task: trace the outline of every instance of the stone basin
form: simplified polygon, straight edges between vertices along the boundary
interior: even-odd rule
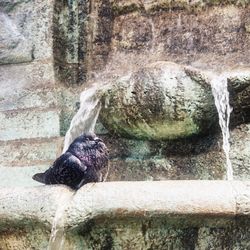
[[[199,86],[194,82],[202,80],[195,72],[186,71],[181,65],[189,66],[200,71],[207,70],[217,74],[232,71],[234,67],[240,67],[239,72],[228,79],[232,108],[232,162],[235,169],[235,178],[249,179],[250,111],[249,43],[250,35],[249,1],[224,0],[220,1],[162,1],[117,0],[75,1],[31,1],[5,0],[0,2],[0,47],[0,118],[1,122],[0,129],[0,250],[19,249],[48,249],[51,229],[58,229],[57,242],[65,241],[64,250],[93,249],[107,250],[202,249],[250,249],[249,215],[250,211],[250,181],[191,181],[115,182],[90,184],[75,192],[63,186],[40,186],[31,179],[32,174],[48,167],[61,152],[60,146],[71,119],[77,108],[78,95],[92,78],[102,86],[105,74],[118,77],[137,72],[146,65],[160,61],[169,61],[175,64],[175,72],[191,83],[177,82],[183,90],[169,96],[174,99],[179,96],[190,104],[186,91],[192,86],[201,90],[193,93],[210,94],[206,86]],[[177,136],[173,127],[166,135],[162,133],[162,123],[157,122],[158,131],[144,124],[155,125],[155,118],[150,121],[143,111],[152,111],[141,106],[140,124],[118,122],[114,124],[113,120],[106,119],[107,130],[129,137],[117,139],[105,133],[106,141],[112,144],[111,180],[184,179],[222,179],[224,161],[218,138],[207,138],[185,142],[192,135],[196,136],[216,129],[217,120],[212,119],[216,113],[208,114],[207,119],[201,122],[195,108],[176,105],[176,113],[169,112],[179,123]],[[212,96],[207,100],[197,94],[201,110],[210,111]],[[142,96],[133,91],[130,103],[137,99],[148,105],[151,101],[141,92]],[[177,139],[186,138],[174,143],[143,141],[137,139]],[[126,121],[133,121],[134,115],[128,115]],[[138,90],[145,86],[137,81]],[[149,69],[149,76],[155,76]],[[186,123],[189,129],[185,132]],[[176,81],[170,81],[174,86]],[[64,225],[65,236],[62,229]]]
[[[244,249],[248,246],[249,230],[248,226],[250,211],[250,182],[230,181],[159,181],[151,182],[112,182],[88,184],[76,192],[64,186],[59,185],[49,186],[0,188],[0,245],[2,249],[47,249],[51,227],[55,223],[54,218],[58,211],[62,212],[59,218],[59,227],[64,226],[66,234],[65,249],[167,249],[172,246],[176,249],[191,249],[195,246],[199,249],[207,249],[215,245],[220,246],[240,246],[236,249]],[[230,239],[232,233],[236,236]]]

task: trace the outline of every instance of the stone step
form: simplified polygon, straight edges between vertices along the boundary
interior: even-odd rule
[[[55,159],[61,154],[62,148],[63,138],[57,137],[51,138],[43,138],[27,139],[8,141],[0,141],[1,146],[0,151],[1,158],[0,159],[0,166],[29,166],[43,164],[48,165],[52,164]]]
[[[27,89],[33,89],[35,90],[39,88],[46,87],[50,87],[55,86],[54,72],[53,67],[53,63],[50,61],[41,61],[43,62],[38,62],[9,65],[1,65],[0,70],[0,84],[1,88],[0,99],[4,98],[6,95],[10,95],[16,93],[14,92],[19,92],[26,88]]]
[[[57,100],[56,93],[57,93],[55,88],[41,87],[43,88],[38,88],[34,89],[30,88],[24,88],[5,95],[0,98],[0,111],[20,110],[34,108],[42,109],[53,108],[57,107]]]
[[[21,139],[28,138],[54,137],[60,136],[59,112],[57,109],[47,109],[43,110],[39,109],[25,109],[23,110],[15,110],[0,112],[0,140],[4,141]]]
[[[13,186],[17,187],[38,186],[42,185],[42,184],[33,180],[32,177],[35,174],[40,172],[44,172],[50,166],[47,164],[41,164],[43,165],[28,166],[16,167],[11,165],[4,167],[0,166],[1,175],[0,176],[0,187],[13,187]]]

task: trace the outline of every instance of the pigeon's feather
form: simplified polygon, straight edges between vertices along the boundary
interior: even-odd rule
[[[50,168],[43,173],[39,173],[33,176],[33,179],[39,182],[46,184],[64,184],[69,186],[74,189],[77,189],[83,185],[90,182],[95,182],[100,181],[100,170],[104,168],[108,165],[108,152],[106,147],[102,140],[97,137],[93,134],[83,134],[83,135],[75,139],[67,151],[56,160]]]

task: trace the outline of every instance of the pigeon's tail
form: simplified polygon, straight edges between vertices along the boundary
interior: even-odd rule
[[[38,173],[34,175],[33,175],[32,179],[41,183],[42,183],[46,184],[45,179],[45,174],[43,173]]]

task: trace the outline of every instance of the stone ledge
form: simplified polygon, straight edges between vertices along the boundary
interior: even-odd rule
[[[183,218],[192,218],[197,217],[206,219],[220,218],[231,219],[241,216],[250,216],[250,195],[249,182],[230,181],[160,181],[158,182],[113,182],[89,184],[75,192],[64,186],[41,186],[29,188],[1,188],[0,193],[0,228],[4,228],[7,224],[18,225],[39,222],[46,226],[51,227],[58,205],[62,206],[65,205],[65,227],[69,229],[77,227],[81,224],[85,224],[93,219],[116,218],[114,219],[125,218],[172,217],[179,216]]]
[[[36,164],[45,163],[52,164],[55,159],[61,154],[62,150],[61,146],[63,141],[61,137],[52,137],[46,138],[19,139],[19,140],[0,141],[1,146],[0,151],[1,158],[0,159],[0,166],[4,166],[12,169],[16,167],[38,165]],[[0,183],[4,180],[1,176],[0,179]],[[10,165],[13,167],[8,167]]]
[[[55,137],[59,136],[59,130],[60,132],[59,123],[59,111],[55,108],[51,109],[37,110],[36,109],[32,110],[32,111],[28,109],[21,112],[20,110],[15,110],[3,112],[0,112],[0,120],[2,121],[0,127],[1,132],[0,133],[0,140],[4,141],[22,139],[44,137]]]

